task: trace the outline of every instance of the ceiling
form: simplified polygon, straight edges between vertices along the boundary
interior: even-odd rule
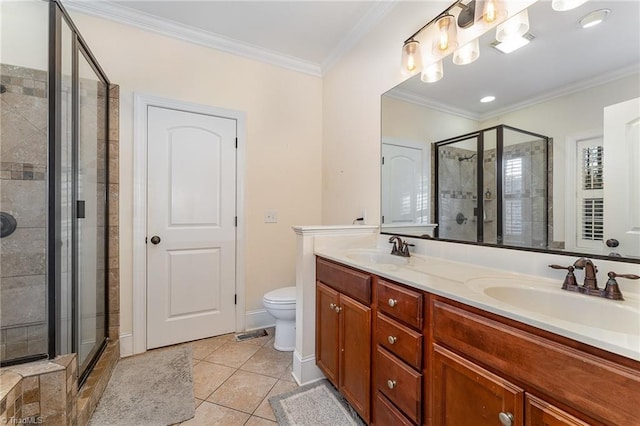
[[[264,1],[179,0],[145,0],[139,1],[117,0],[68,0],[63,2],[67,8],[100,16],[230,52],[250,57],[312,74],[321,75],[389,12],[395,4],[395,0],[321,1],[316,0]]]
[[[563,12],[554,12],[549,1],[540,1],[529,7],[530,32],[536,37],[526,46],[507,55],[489,46],[495,39],[495,30],[488,31],[480,40],[480,58],[473,63],[461,66],[453,64],[450,57],[444,59],[444,77],[436,83],[422,83],[418,74],[388,92],[393,96],[473,119],[486,119],[506,111],[513,110],[580,89],[592,86],[640,71],[640,29],[638,25],[640,14],[640,1],[602,1],[592,0],[575,9]],[[602,24],[591,28],[583,29],[577,23],[586,13],[603,8],[611,9],[609,16]],[[482,104],[479,99],[488,95],[496,96],[496,101]]]

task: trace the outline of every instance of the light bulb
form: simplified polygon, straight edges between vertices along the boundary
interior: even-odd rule
[[[454,16],[448,14],[438,18],[436,23],[438,28],[437,36],[434,40],[433,45],[433,53],[438,57],[444,56],[454,50],[458,47],[457,36],[457,28]]]
[[[427,83],[431,83],[439,81],[443,76],[443,64],[441,59],[435,63],[430,65],[423,70],[421,74],[421,81]]]
[[[483,9],[482,18],[485,24],[493,24],[507,16],[507,11],[504,5],[502,0],[485,0]]]
[[[402,75],[412,75],[417,73],[421,71],[422,67],[422,57],[420,49],[420,44],[417,40],[410,39],[404,43],[402,54]]]
[[[479,50],[479,39],[477,38],[464,45],[455,51],[453,55],[453,63],[457,65],[464,65],[469,64],[473,62],[478,59],[480,53]]]

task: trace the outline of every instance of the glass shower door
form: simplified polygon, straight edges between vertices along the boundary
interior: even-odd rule
[[[78,56],[78,105],[79,111],[77,157],[76,210],[76,300],[77,330],[75,343],[80,371],[84,371],[105,338],[106,307],[105,298],[105,273],[106,267],[105,256],[106,238],[105,233],[106,213],[106,156],[107,152],[106,137],[106,116],[107,88],[80,49]]]

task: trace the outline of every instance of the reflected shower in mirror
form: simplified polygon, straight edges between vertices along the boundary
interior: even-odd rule
[[[602,256],[637,262],[640,258],[640,128],[640,30],[637,24],[640,2],[616,1],[590,1],[571,11],[555,12],[549,2],[539,1],[528,7],[530,43],[507,55],[494,48],[496,31],[491,29],[479,38],[480,57],[471,64],[460,66],[445,58],[443,79],[435,83],[424,83],[415,75],[384,94],[381,99],[383,168],[381,232],[414,236],[428,235],[448,241]],[[577,23],[589,13],[601,9],[611,10],[604,23],[591,28],[583,28]],[[496,96],[494,102],[479,102],[488,95]],[[399,158],[394,158],[388,146],[395,146]],[[612,50],[622,39],[625,47]],[[408,153],[414,154],[411,167]],[[503,133],[500,145],[498,132]]]

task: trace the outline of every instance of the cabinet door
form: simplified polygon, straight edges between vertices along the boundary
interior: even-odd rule
[[[588,426],[588,423],[582,421],[552,405],[534,396],[526,394],[525,407],[526,426]]]
[[[339,337],[339,315],[335,309],[339,304],[339,293],[318,281],[316,284],[316,361],[318,366],[331,382],[338,387]]]
[[[340,294],[340,328],[341,332],[340,341],[341,352],[340,363],[340,382],[339,389],[360,415],[368,422],[370,415],[370,384],[371,362],[371,308],[368,307],[345,295]]]
[[[505,415],[509,414],[513,417],[512,426],[523,426],[524,392],[516,386],[457,355],[435,344],[433,344],[433,355],[433,417],[434,425],[468,426],[491,426],[500,425],[499,414]]]

